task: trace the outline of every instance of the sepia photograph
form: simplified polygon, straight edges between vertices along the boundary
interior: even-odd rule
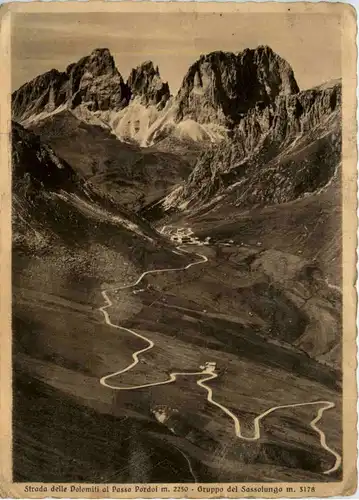
[[[193,7],[112,9],[32,7],[24,4],[10,11],[9,44],[11,111],[9,166],[11,170],[11,249],[9,298],[11,323],[9,365],[11,384],[11,483],[34,485],[21,490],[23,496],[119,496],[263,496],[281,493],[270,484],[290,484],[281,496],[316,496],[315,485],[333,487],[355,472],[355,402],[352,391],[345,396],[346,379],[355,390],[355,299],[352,294],[355,275],[355,226],[343,226],[344,215],[355,225],[355,161],[345,170],[343,161],[353,159],[353,147],[344,154],[344,95],[347,90],[351,104],[349,131],[355,129],[355,88],[345,84],[344,59],[354,53],[355,38],[343,40],[353,12],[341,4],[298,9],[301,4],[262,8]],[[344,454],[345,423],[354,429],[348,454]],[[350,239],[347,260],[344,245],[346,233]],[[345,405],[350,405],[351,416],[344,417]],[[53,483],[61,483],[65,489],[50,489]],[[179,485],[161,490],[161,484]]]

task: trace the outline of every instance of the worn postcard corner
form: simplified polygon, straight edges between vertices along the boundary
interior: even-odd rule
[[[0,399],[1,425],[0,497],[18,498],[304,498],[352,495],[357,487],[356,293],[355,289],[357,232],[356,13],[352,6],[338,3],[254,3],[100,2],[17,2],[1,7],[0,193],[1,315]]]

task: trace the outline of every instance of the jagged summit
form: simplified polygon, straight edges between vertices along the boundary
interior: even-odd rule
[[[67,92],[66,85],[68,78],[66,74],[62,73],[55,69],[53,69],[45,73],[36,77],[23,85],[16,91],[12,94],[12,113],[15,120],[25,117],[32,114],[40,113],[45,110],[52,111],[66,100],[67,96]]]
[[[201,56],[189,69],[183,81],[176,98],[178,109],[176,117],[177,122],[187,118],[203,123],[215,122],[225,124],[238,123],[246,112],[258,103],[265,105],[273,101],[279,95],[293,94],[299,91],[292,69],[288,63],[267,46],[261,46],[254,49],[247,49],[238,53],[217,51]]]
[[[132,94],[117,69],[113,57],[108,48],[100,48],[92,51],[90,55],[81,58],[78,62],[70,64],[63,73],[55,69],[38,76],[15,91],[12,96],[13,119],[20,121],[24,121],[42,113],[50,113],[61,106],[73,108],[83,105],[91,111],[114,109],[119,110],[127,105]]]
[[[99,76],[105,74],[119,74],[115,65],[114,59],[110,52],[108,48],[99,48],[93,50],[89,56],[86,56],[80,59],[77,63],[73,63],[68,66],[65,72],[70,75],[76,67],[85,69],[94,76]]]
[[[131,95],[130,91],[117,69],[113,58],[108,49],[95,49],[90,55],[80,59],[77,63],[70,65],[67,69],[67,74],[69,78],[69,83],[71,99],[71,107],[74,108],[82,104],[90,111],[95,111],[100,110],[105,111],[110,109],[117,110],[123,109],[129,102]]]
[[[238,53],[218,51],[203,55],[191,65],[176,96],[171,96],[168,83],[162,80],[158,67],[149,59],[132,70],[126,82],[117,69],[113,57],[108,48],[96,48],[91,54],[68,66],[65,72],[53,70],[37,77],[13,93],[13,119],[26,125],[66,108],[74,111],[77,117],[86,122],[109,128],[119,139],[129,142],[133,141],[146,146],[160,141],[170,136],[182,140],[216,142],[220,141],[237,126],[251,110],[273,106],[277,97],[297,94],[299,90],[291,66],[268,46],[260,46],[254,49],[246,49]]]
[[[99,48],[92,51],[90,55],[82,58],[76,63],[70,64],[66,69],[66,74],[70,77],[75,75],[75,74],[79,75],[87,72],[94,77],[105,75],[117,75],[119,74],[115,65],[114,59],[110,52],[108,48]]]
[[[115,66],[115,61],[108,48],[96,48],[90,55],[83,57],[78,61],[68,65],[65,71],[61,72],[55,69],[38,76],[15,91],[12,97],[12,106],[14,119],[21,122],[31,121],[32,118],[43,114],[49,114],[62,107],[74,109],[80,106],[91,112],[100,111],[120,111],[128,105],[132,97],[137,97],[144,106],[155,105],[160,110],[164,107],[170,96],[169,84],[161,79],[158,66],[155,67],[152,61],[146,61],[132,70],[126,83]]]
[[[145,106],[150,104],[164,106],[170,97],[170,92],[168,83],[163,81],[160,76],[158,65],[155,68],[152,61],[146,61],[141,64],[132,70],[126,84],[131,90],[132,95],[140,97],[141,101]]]

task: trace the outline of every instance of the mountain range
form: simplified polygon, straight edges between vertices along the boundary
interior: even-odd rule
[[[211,198],[230,192],[235,204],[248,205],[291,201],[323,187],[337,171],[340,153],[341,83],[332,82],[310,90],[300,92],[290,65],[267,46],[238,53],[215,52],[202,56],[189,69],[176,96],[171,96],[168,84],[161,79],[158,67],[148,61],[133,69],[126,83],[120,74],[108,49],[96,49],[91,54],[68,66],[65,72],[51,70],[20,87],[12,96],[14,120],[31,129],[53,145],[60,155],[71,163],[87,177],[94,177],[108,188],[122,184],[122,194],[128,194],[129,205],[135,204],[137,210],[169,194],[163,206],[181,208],[211,202]],[[330,163],[327,169],[322,168],[308,181],[315,169],[311,163],[324,160]],[[295,155],[305,147],[308,152],[303,162]],[[289,169],[294,174],[286,183],[284,172]],[[255,188],[269,180],[265,190]],[[82,154],[92,149],[93,154]],[[172,186],[178,187],[172,194]]]
[[[14,335],[14,358],[18,380],[15,476],[23,480],[56,480],[59,471],[56,456],[61,456],[66,480],[94,481],[93,470],[108,481],[131,482],[193,480],[193,474],[207,482],[258,480],[259,471],[270,480],[322,480],[322,466],[331,460],[307,425],[313,416],[308,409],[292,417],[271,417],[260,442],[237,444],[225,419],[209,409],[198,385],[185,381],[150,390],[117,394],[99,384],[99,378],[125,364],[143,343],[126,333],[113,332],[103,320],[101,291],[118,286],[110,309],[112,321],[134,329],[157,344],[124,379],[139,384],[176,371],[196,370],[213,358],[221,371],[213,386],[226,406],[238,407],[249,433],[252,416],[263,411],[262,389],[273,404],[286,404],[289,392],[299,402],[313,391],[313,398],[338,402],[325,425],[339,451],[341,444],[339,403],[341,386],[341,81],[333,81],[300,91],[290,64],[266,45],[236,53],[218,51],[200,56],[189,68],[175,96],[151,60],[132,69],[126,81],[120,73],[108,48],[97,49],[61,71],[53,69],[22,85],[12,96],[12,127]],[[72,460],[86,440],[85,421],[91,422],[94,442],[99,448],[115,427],[117,439],[111,439],[109,457],[100,462],[92,451]],[[152,268],[157,271],[126,293],[120,289]],[[41,471],[34,457],[39,446],[50,464],[46,472]],[[63,415],[53,420],[51,407],[61,400]],[[24,403],[21,396],[30,379],[33,397]],[[75,421],[65,439],[62,426],[73,414]],[[164,466],[157,468],[157,459],[165,454]],[[130,431],[132,445],[125,441]],[[142,467],[125,467],[138,462]]]
[[[171,97],[168,83],[162,81],[159,70],[151,61],[147,61],[132,70],[126,82],[120,74],[108,49],[96,49],[91,54],[68,66],[64,73],[54,69],[25,84],[13,93],[13,116],[18,121],[28,123],[64,109],[69,109],[79,116],[89,119],[108,127],[121,139],[133,140],[144,145],[152,144],[170,133],[180,137],[212,139],[225,129],[238,124],[246,113],[256,105],[265,107],[277,97],[295,93],[299,90],[292,70],[288,64],[268,47],[259,47],[253,50],[247,49],[240,53],[214,52],[203,56],[191,66],[185,76],[176,96]]]

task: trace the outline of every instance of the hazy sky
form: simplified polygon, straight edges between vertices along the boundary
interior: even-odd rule
[[[169,82],[172,94],[177,90],[189,66],[202,54],[217,50],[238,52],[247,47],[254,48],[259,45],[268,45],[291,64],[300,88],[304,89],[341,76],[341,34],[340,17],[320,14],[300,14],[188,13],[117,13],[13,14],[12,41],[12,86],[14,90],[37,75],[53,68],[64,70],[68,64],[88,54],[95,48],[109,48],[114,57],[118,70],[126,80],[131,68],[149,59],[159,66],[162,78]]]

